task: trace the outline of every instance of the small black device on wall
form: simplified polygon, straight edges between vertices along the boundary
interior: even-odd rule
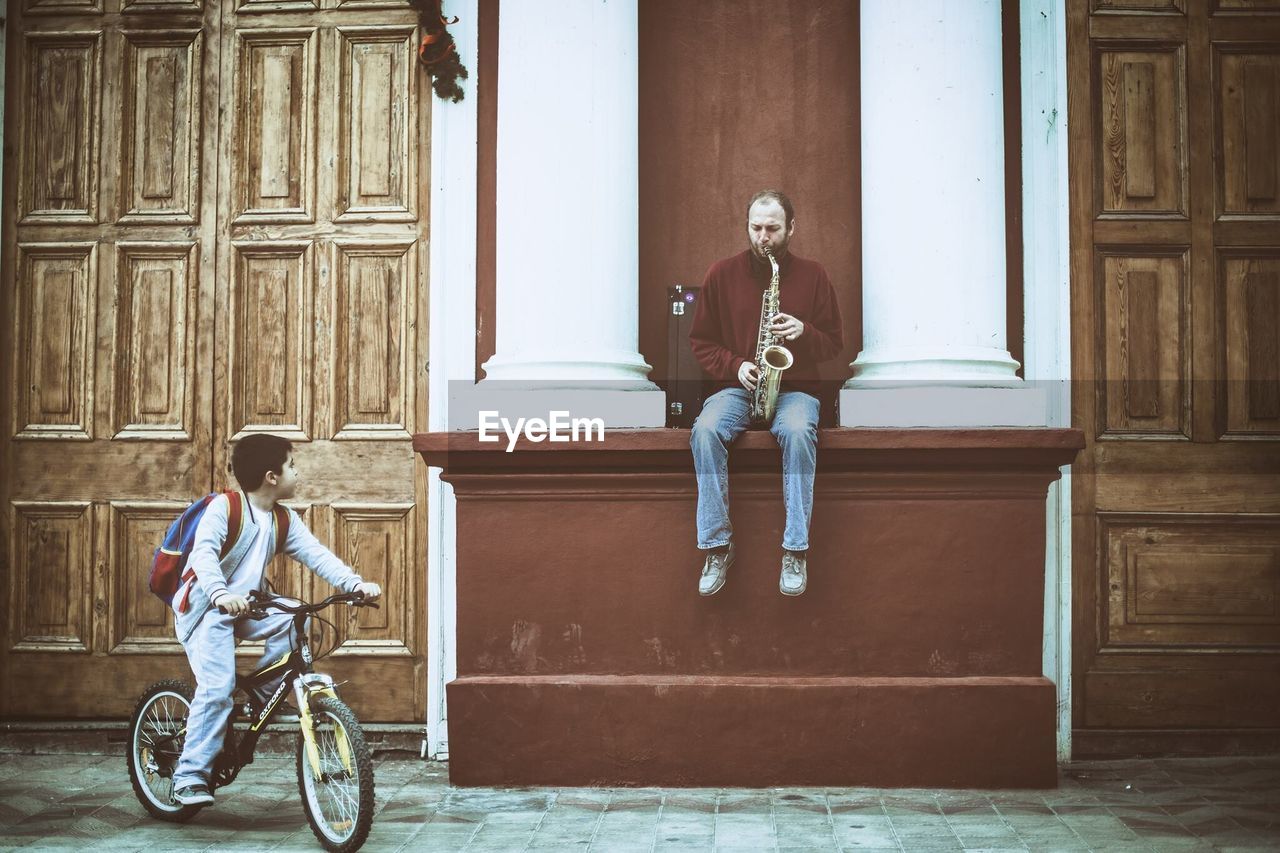
[[[666,424],[670,428],[691,428],[704,402],[706,376],[691,350],[689,339],[700,288],[677,285],[668,288],[668,374],[666,386],[667,413]]]

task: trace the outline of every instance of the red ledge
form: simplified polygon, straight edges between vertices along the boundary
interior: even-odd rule
[[[887,467],[947,467],[1053,468],[1070,463],[1085,445],[1084,433],[1078,429],[1026,428],[949,429],[935,428],[893,429],[828,428],[819,431],[819,468],[880,469]],[[512,452],[506,452],[507,441],[504,435],[496,442],[480,442],[478,432],[439,432],[415,434],[412,445],[427,464],[457,473],[590,470],[595,471],[620,470],[669,471],[691,469],[688,429],[630,429],[606,431],[603,441],[563,443],[529,442],[521,436]],[[766,430],[749,430],[734,443],[731,458],[734,469],[776,466],[777,442]]]
[[[512,685],[553,687],[570,685],[606,687],[621,686],[683,686],[703,688],[727,687],[856,688],[898,688],[911,689],[947,687],[951,688],[1049,686],[1053,683],[1042,676],[793,676],[647,674],[635,675],[597,674],[518,675],[460,675],[449,683],[472,685]]]

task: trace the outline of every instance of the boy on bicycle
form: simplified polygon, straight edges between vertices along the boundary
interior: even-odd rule
[[[249,592],[262,589],[265,569],[276,552],[275,507],[295,494],[298,477],[289,440],[270,434],[252,434],[237,441],[232,454],[232,470],[243,493],[241,526],[237,541],[220,557],[228,531],[230,503],[225,494],[213,499],[200,520],[188,564],[194,575],[174,598],[176,633],[185,650],[197,684],[189,712],[185,744],[173,776],[174,800],[184,805],[213,803],[209,780],[213,761],[223,742],[235,684],[235,647],[237,639],[265,640],[265,650],[258,667],[282,658],[292,647],[292,615],[274,611],[261,620],[235,621],[235,617],[249,608]],[[283,551],[344,592],[362,592],[370,602],[382,595],[378,584],[365,581],[316,539],[294,511],[285,507],[289,519]]]

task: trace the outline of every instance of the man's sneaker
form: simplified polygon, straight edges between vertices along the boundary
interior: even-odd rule
[[[184,805],[194,805],[209,804],[213,802],[214,798],[207,785],[203,784],[196,784],[176,789],[173,795],[175,802]]]
[[[735,551],[732,542],[726,552],[709,552],[705,560],[699,583],[699,594],[703,596],[709,596],[718,592],[725,582],[727,575],[727,571],[734,561],[735,557]]]
[[[784,595],[797,596],[803,593],[807,586],[807,559],[792,552],[785,550],[782,562],[782,567],[779,585],[780,590]]]

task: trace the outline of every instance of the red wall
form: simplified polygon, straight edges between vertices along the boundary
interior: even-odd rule
[[[861,343],[858,5],[846,0],[646,0],[640,4],[640,348],[658,381],[666,380],[666,289],[673,284],[698,285],[711,262],[746,248],[746,202],[757,189],[777,187],[790,195],[796,207],[795,253],[823,263],[839,293],[846,334],[844,352],[825,369],[829,378],[844,379]]]

